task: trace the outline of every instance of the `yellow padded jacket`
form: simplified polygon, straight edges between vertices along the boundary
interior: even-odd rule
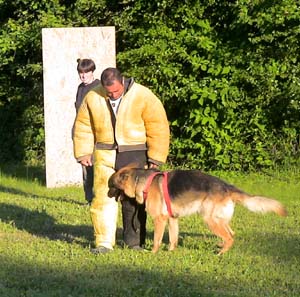
[[[94,148],[99,149],[116,149],[120,152],[125,151],[131,151],[144,149],[147,150],[148,160],[156,164],[165,163],[168,154],[170,133],[169,126],[165,110],[160,100],[147,88],[137,83],[133,82],[128,91],[124,94],[119,106],[118,112],[115,119],[115,132],[113,127],[111,111],[109,105],[109,99],[104,96],[105,92],[101,84],[87,94],[77,114],[74,126],[73,142],[75,158],[78,160],[93,153]]]

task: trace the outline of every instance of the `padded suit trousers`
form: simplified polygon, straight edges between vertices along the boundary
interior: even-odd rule
[[[94,197],[92,201],[90,211],[92,223],[94,228],[95,242],[95,247],[102,246],[110,249],[114,249],[117,224],[118,209],[118,205],[115,199],[108,197],[108,179],[115,171],[131,163],[135,163],[143,169],[147,162],[146,151],[139,151],[116,153],[116,150],[95,150],[94,155]],[[126,245],[130,247],[143,245],[145,243],[146,227],[146,214],[144,205],[138,205],[134,199],[124,196],[122,201],[123,238]]]
[[[118,208],[118,204],[114,198],[108,197],[108,179],[114,172],[114,168],[116,156],[116,150],[95,150],[94,155],[94,195],[90,209],[91,218],[94,229],[95,243],[95,247],[101,246],[112,249],[115,244],[115,240],[117,224]]]

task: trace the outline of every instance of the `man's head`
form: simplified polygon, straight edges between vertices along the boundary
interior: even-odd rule
[[[114,68],[107,68],[102,72],[101,77],[101,82],[106,91],[108,96],[112,99],[117,99],[121,97],[123,95],[124,91],[124,80],[122,75],[118,69]]]

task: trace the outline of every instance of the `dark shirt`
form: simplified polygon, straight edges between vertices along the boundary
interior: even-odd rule
[[[93,82],[87,85],[84,85],[84,83],[81,83],[78,87],[77,93],[76,96],[76,100],[75,105],[76,111],[77,113],[82,103],[85,96],[88,92],[99,84],[100,84],[100,80],[99,79],[95,79]]]

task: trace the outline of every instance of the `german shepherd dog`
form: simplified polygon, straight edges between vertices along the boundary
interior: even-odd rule
[[[219,255],[225,253],[230,249],[234,242],[233,237],[234,233],[230,227],[229,224],[234,212],[235,203],[241,204],[249,210],[253,212],[262,213],[273,212],[281,216],[286,216],[287,212],[282,204],[274,199],[258,196],[250,195],[216,177],[203,173],[198,170],[175,170],[165,173],[154,169],[139,169],[129,166],[121,169],[113,174],[109,180],[109,196],[112,197],[117,190],[122,190],[128,197],[135,198],[139,204],[145,203],[146,210],[154,221],[154,244],[152,250],[153,254],[157,252],[162,241],[164,230],[168,220],[169,226],[169,250],[174,250],[178,243],[178,218],[195,213],[199,213],[203,218],[208,227],[214,234],[222,239],[220,246]],[[164,175],[168,175],[166,180]]]

